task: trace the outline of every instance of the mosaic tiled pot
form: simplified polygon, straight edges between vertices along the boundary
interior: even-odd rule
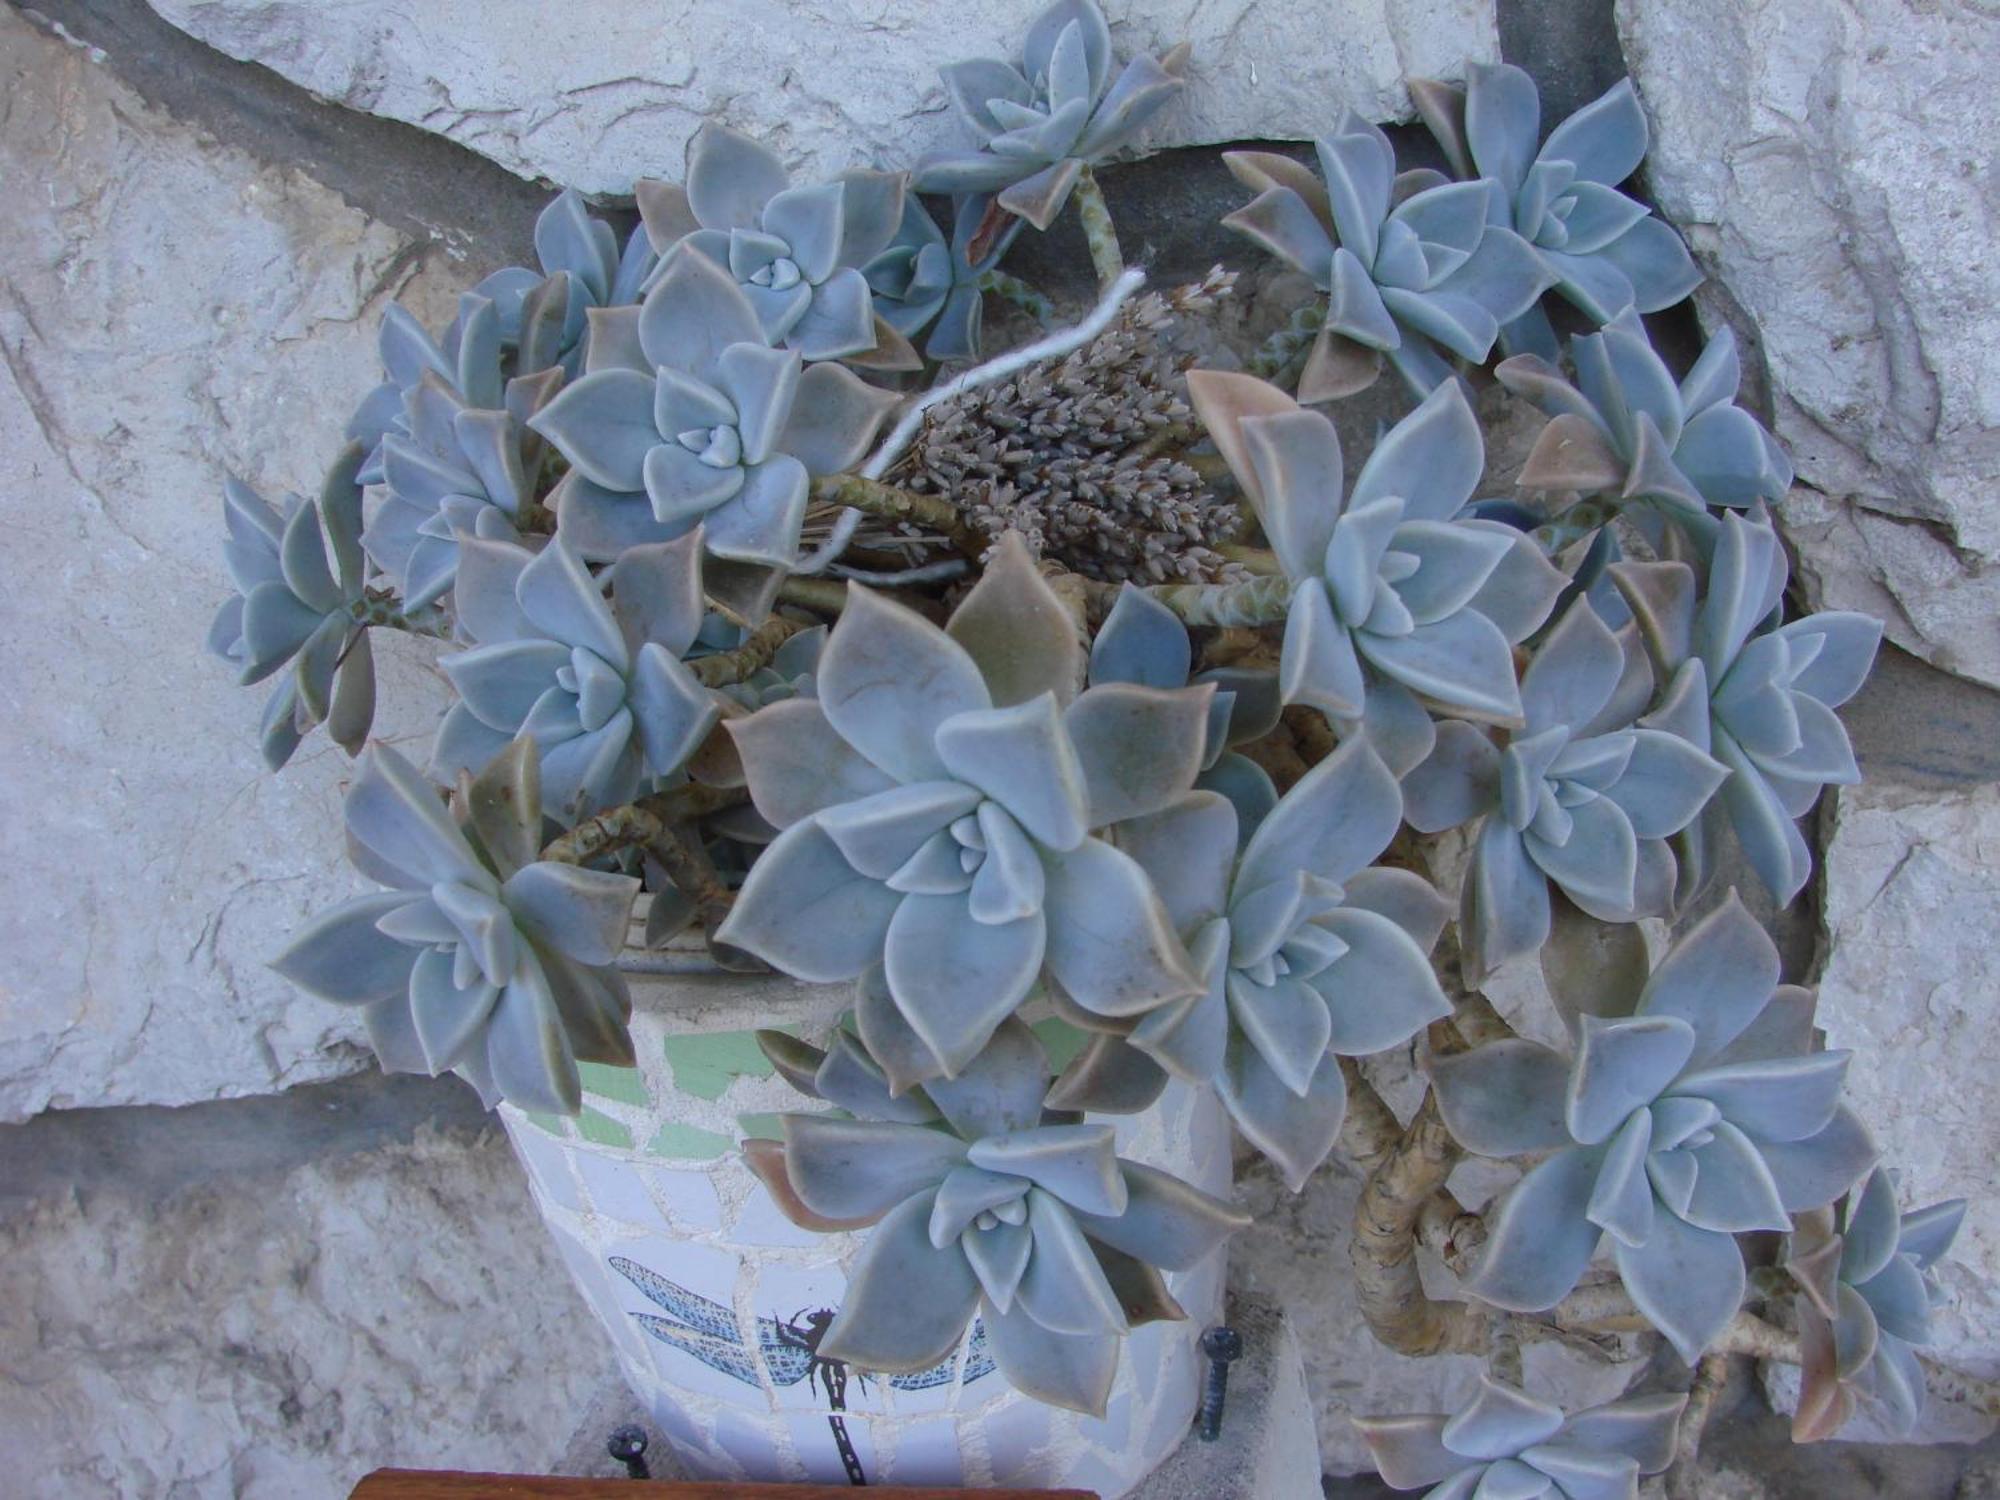
[[[977,1322],[955,1357],[931,1371],[884,1379],[814,1358],[815,1343],[839,1306],[859,1236],[805,1232],[787,1221],[737,1153],[744,1138],[777,1135],[778,1112],[823,1107],[794,1093],[763,1058],[752,1032],[774,1026],[822,1042],[851,1002],[846,989],[723,974],[695,953],[668,952],[631,960],[634,1001],[635,1069],[584,1065],[585,1108],[575,1120],[500,1109],[545,1220],[577,1284],[608,1330],[626,1377],[679,1457],[697,1474],[720,1478],[918,1485],[1077,1487],[1123,1496],[1185,1437],[1197,1400],[1201,1363],[1194,1342],[1219,1309],[1224,1253],[1167,1281],[1190,1319],[1144,1326],[1130,1336],[1104,1419],[1047,1407],[1014,1393],[994,1368]],[[1230,1154],[1226,1120],[1211,1096],[1176,1083],[1147,1115],[1116,1121],[1122,1155],[1169,1170],[1212,1192],[1229,1194]],[[1080,1043],[1080,1034],[1053,1018],[1035,1026],[1059,1063]]]

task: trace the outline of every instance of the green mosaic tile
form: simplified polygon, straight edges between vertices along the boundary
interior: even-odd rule
[[[688,1125],[670,1122],[662,1126],[647,1144],[646,1151],[650,1154],[684,1160],[713,1161],[732,1148],[734,1143],[725,1135]]]
[[[559,1138],[567,1139],[569,1134],[565,1120],[559,1116],[540,1112],[524,1111],[525,1117],[543,1131]]]
[[[1081,1029],[1066,1021],[1056,1017],[1049,1017],[1033,1024],[1031,1028],[1046,1049],[1053,1070],[1059,1074],[1085,1046],[1088,1038]]]
[[[746,1113],[737,1116],[737,1125],[747,1139],[782,1139],[781,1116],[777,1113]]]
[[[632,1133],[627,1126],[597,1111],[585,1107],[577,1117],[577,1126],[583,1139],[598,1145],[629,1149],[634,1145]]]
[[[637,1067],[619,1067],[597,1063],[580,1062],[577,1067],[584,1092],[629,1105],[645,1107],[649,1102],[642,1075]]]
[[[710,1101],[718,1100],[737,1077],[769,1078],[775,1070],[758,1045],[753,1031],[675,1035],[664,1038],[664,1052],[677,1088],[688,1095]]]

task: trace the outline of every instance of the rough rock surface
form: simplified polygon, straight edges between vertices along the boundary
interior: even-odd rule
[[[1936,1316],[1935,1356],[1982,1378],[2000,1376],[1994,1329],[2000,1325],[2000,1204],[1987,1189],[2000,1148],[2000,1084],[1994,1081],[1988,1039],[1996,1014],[1990,950],[1982,942],[1951,942],[1950,934],[1988,935],[2000,928],[2000,895],[1992,876],[2000,857],[2000,786],[1987,784],[1947,793],[1915,792],[1884,783],[1841,792],[1825,862],[1824,920],[1829,954],[1821,984],[1820,1021],[1832,1046],[1857,1049],[1847,1085],[1851,1099],[1875,1132],[1887,1164],[1902,1169],[1906,1208],[1960,1195],[1971,1199],[1965,1226],[1939,1276],[1950,1298]],[[1926,1432],[1961,1440],[1993,1429],[1933,1402]]]
[[[221,477],[235,471],[274,499],[288,487],[312,493],[354,396],[375,379],[374,324],[396,294],[435,321],[460,272],[434,269],[428,248],[363,217],[309,178],[260,163],[166,118],[113,79],[90,52],[37,29],[12,8],[0,10],[0,177],[18,185],[0,227],[0,506],[9,542],[0,552],[0,625],[11,645],[0,817],[9,848],[0,901],[0,1120],[52,1106],[185,1101],[269,1090],[357,1067],[359,1029],[344,1012],[300,996],[263,965],[303,916],[357,888],[337,859],[337,792],[345,757],[317,739],[277,778],[264,772],[254,741],[266,689],[233,690],[230,668],[201,650],[209,619],[229,588],[219,557]],[[381,642],[378,734],[425,735],[442,705],[442,684],[412,641]]]
[[[2000,259],[1991,250],[2000,221],[2000,186],[1992,151],[1992,66],[2000,51],[2000,13],[1970,0],[1617,0],[1622,43],[1655,130],[1648,179],[1666,215],[1683,229],[1715,283],[1697,298],[1707,322],[1732,321],[1761,340],[1779,434],[1792,449],[1803,485],[1784,509],[1806,584],[1820,602],[1883,615],[1891,639],[1951,672],[2000,683],[2000,513],[1991,500],[2000,465],[2000,388],[1992,352],[2000,340]]]
[[[0,1249],[12,1287],[0,1310],[0,1447],[8,1456],[7,1492],[27,1500],[84,1494],[259,1500],[337,1500],[368,1470],[385,1465],[539,1472],[552,1468],[593,1395],[617,1377],[608,1345],[557,1259],[504,1137],[459,1084],[367,1078],[305,1088],[281,1098],[186,1107],[76,1112],[9,1128],[0,1180]]]
[[[939,5],[927,0],[753,0],[749,5],[567,6],[556,24],[535,0],[149,0],[164,17],[232,57],[260,62],[328,99],[440,132],[516,171],[594,192],[626,193],[637,175],[678,174],[686,139],[709,117],[764,137],[809,175],[875,161],[898,164],[965,139],[935,74],[938,63],[972,55],[1011,57],[1036,6],[1017,0]],[[1354,0],[1333,15],[1308,0],[1220,0],[1198,6],[1139,0],[1109,7],[1120,52],[1193,43],[1193,88],[1153,132],[1156,141],[1196,144],[1252,138],[1306,138],[1331,126],[1343,102],[1376,120],[1409,117],[1406,76],[1461,74],[1464,59],[1496,59],[1495,0]]]

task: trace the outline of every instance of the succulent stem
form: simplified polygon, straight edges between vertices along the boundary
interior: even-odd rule
[[[440,603],[432,603],[411,611],[402,610],[394,596],[384,591],[368,590],[363,599],[350,603],[349,612],[356,623],[366,626],[394,629],[430,638],[447,639],[451,636],[452,622],[449,614]]]
[[[842,505],[880,519],[908,523],[942,533],[960,553],[977,561],[990,546],[988,539],[969,524],[959,509],[940,497],[908,491],[857,474],[847,473],[822,478],[814,483],[813,497],[818,502]]]
[[[779,601],[811,610],[824,615],[837,616],[845,607],[847,596],[847,584],[843,581],[825,578],[791,575],[781,582],[777,596]]]
[[[803,628],[798,622],[778,616],[772,616],[756,629],[738,648],[696,659],[687,663],[690,671],[704,686],[717,687],[743,681],[765,665],[784,642]]]
[[[1296,309],[1286,325],[1274,331],[1246,362],[1245,372],[1267,380],[1287,385],[1303,362],[1322,327],[1327,313],[1327,303],[1318,300]]]
[[[1258,626],[1283,622],[1288,612],[1293,592],[1293,581],[1281,574],[1257,577],[1243,582],[1224,584],[1175,584],[1150,586],[1146,592],[1187,624],[1203,626]]]
[[[650,844],[665,837],[671,825],[748,802],[748,791],[743,788],[724,788],[689,782],[629,804],[612,808],[583,821],[541,851],[542,861],[578,864],[627,847]]]
[[[1091,167],[1085,163],[1080,169],[1073,191],[1080,220],[1101,289],[1110,287],[1124,272],[1124,263],[1115,227],[1100,186]]]
[[[1698,1500],[1696,1463],[1704,1431],[1728,1377],[1729,1361],[1727,1354],[1712,1353],[1700,1358],[1681,1420],[1673,1464],[1666,1481],[1669,1500]]]
[[[1054,320],[1054,309],[1048,298],[1021,279],[994,267],[981,274],[978,284],[981,291],[994,293],[1022,310],[1046,327]]]

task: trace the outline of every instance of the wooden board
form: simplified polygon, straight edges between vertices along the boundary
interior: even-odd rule
[[[554,1478],[456,1472],[380,1469],[363,1478],[351,1493],[351,1500],[838,1500],[855,1494],[853,1487],[724,1482],[679,1482]],[[967,1500],[968,1491],[959,1489],[868,1486],[869,1493],[890,1500]],[[1082,1491],[980,1491],[992,1500],[1099,1500],[1093,1492]]]

